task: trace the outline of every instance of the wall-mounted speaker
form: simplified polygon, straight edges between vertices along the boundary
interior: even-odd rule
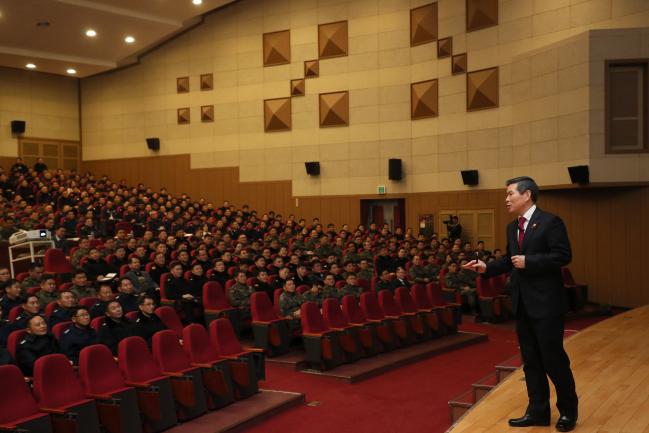
[[[14,120],[12,121],[11,122],[11,130],[12,134],[23,134],[25,131],[26,126],[26,122],[21,120]]]
[[[160,149],[160,139],[156,137],[152,137],[150,138],[146,138],[147,145],[148,149],[152,150],[157,151]]]
[[[461,173],[462,178],[464,185],[474,186],[479,184],[479,177],[478,170],[462,170]]]
[[[589,184],[589,166],[585,165],[575,166],[568,167],[570,178],[572,183],[583,184]]]
[[[320,163],[316,161],[312,161],[314,162],[305,162],[305,166],[307,174],[311,176],[318,176],[320,173]]]
[[[397,181],[402,179],[402,160],[400,159],[389,159],[389,180],[397,180]]]

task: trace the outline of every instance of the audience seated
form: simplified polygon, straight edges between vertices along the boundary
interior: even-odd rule
[[[86,347],[97,343],[97,334],[90,326],[90,314],[88,308],[80,306],[73,309],[73,313],[71,318],[72,324],[69,328],[64,331],[59,340],[59,344],[61,351],[74,365],[78,364],[80,350]]]
[[[107,303],[105,314],[105,319],[100,328],[98,338],[99,343],[106,345],[116,357],[117,354],[119,342],[128,337],[134,336],[135,334],[133,323],[125,317],[121,305],[116,299]]]
[[[167,328],[154,311],[156,307],[155,300],[152,296],[146,295],[141,295],[138,300],[138,306],[139,308],[136,319],[134,323],[134,328],[135,334],[145,339],[150,348],[153,335],[157,332],[162,330],[166,330]]]
[[[25,376],[30,377],[33,375],[33,370],[34,362],[40,357],[51,354],[60,352],[58,343],[52,335],[48,333],[48,328],[46,320],[41,315],[37,315],[30,318],[27,322],[26,329],[27,333],[24,339],[19,342],[16,352],[16,362]]]
[[[77,303],[77,300],[71,290],[66,289],[59,292],[55,307],[52,312],[49,318],[49,325],[52,329],[56,324],[68,321],[70,321],[74,312],[74,309]]]

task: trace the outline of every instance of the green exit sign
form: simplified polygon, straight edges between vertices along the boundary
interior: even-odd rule
[[[386,187],[384,185],[380,185],[378,186],[377,187],[377,193],[380,194],[386,194]]]

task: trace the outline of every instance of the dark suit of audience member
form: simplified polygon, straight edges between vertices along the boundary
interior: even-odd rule
[[[212,271],[212,272],[209,279],[211,281],[215,281],[219,283],[224,290],[225,286],[225,285],[228,280],[232,279],[232,277],[230,277],[226,271],[221,272],[213,270]]]
[[[119,293],[114,299],[119,302],[122,308],[124,314],[134,311],[138,311],[138,300],[136,295],[132,293]]]
[[[184,313],[185,320],[191,323],[194,323],[199,320],[200,313],[197,314],[195,311],[200,305],[187,280],[182,277],[176,278],[169,274],[165,283],[165,294],[168,299],[175,301],[176,310],[181,311]],[[192,295],[194,299],[186,299],[182,297],[187,294]],[[200,294],[202,297],[202,292]]]
[[[400,287],[410,288],[411,285],[409,281],[405,279],[401,279],[395,278],[390,282],[390,289],[393,293],[397,291],[395,290]]]
[[[389,256],[385,255],[377,255],[375,262],[375,271],[377,275],[381,275],[381,274],[385,269],[389,272],[394,272],[395,269],[393,260]]]
[[[96,281],[99,275],[105,276],[108,274],[113,272],[112,266],[108,264],[105,260],[100,258],[96,260],[89,258],[87,258],[83,266],[83,269],[85,272],[89,281]]]
[[[145,339],[150,347],[153,335],[159,331],[166,330],[167,328],[158,316],[154,313],[150,315],[145,315],[142,311],[138,311],[137,317],[134,323],[135,334]]]
[[[102,301],[100,300],[91,307],[89,312],[90,312],[91,319],[105,315],[106,309],[107,306],[110,301]]]
[[[72,321],[71,320],[73,314],[73,310],[69,308],[65,308],[58,305],[54,310],[50,316],[48,324],[51,330],[56,324],[68,321]]]
[[[74,324],[64,331],[59,340],[59,345],[62,353],[76,365],[77,365],[80,351],[87,346],[97,343],[97,333],[89,326],[81,326],[77,324]]]
[[[139,271],[129,270],[124,276],[132,282],[135,293],[140,294],[144,293],[150,296],[156,296],[157,290],[159,285],[155,282],[151,276],[145,271],[137,270]]]
[[[40,357],[51,354],[60,353],[60,349],[56,340],[52,335],[48,334],[37,336],[38,335],[27,334],[24,339],[19,342],[16,352],[16,360],[18,365],[25,376],[31,377],[33,374],[33,370],[34,362]]]
[[[116,357],[117,355],[119,342],[124,339],[135,335],[133,323],[125,317],[117,319],[106,317],[99,331],[98,342],[107,346]]]

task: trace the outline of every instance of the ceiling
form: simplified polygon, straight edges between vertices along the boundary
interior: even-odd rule
[[[66,71],[71,68],[76,70],[75,77],[85,77],[136,62],[139,55],[153,48],[177,34],[201,22],[203,14],[232,2],[236,0],[202,0],[202,4],[194,5],[191,0],[0,0],[0,66],[25,69],[28,63],[36,64],[36,71],[70,76]],[[93,29],[98,34],[93,38],[86,36],[87,29]],[[130,44],[125,42],[125,36],[132,36],[136,41]]]

